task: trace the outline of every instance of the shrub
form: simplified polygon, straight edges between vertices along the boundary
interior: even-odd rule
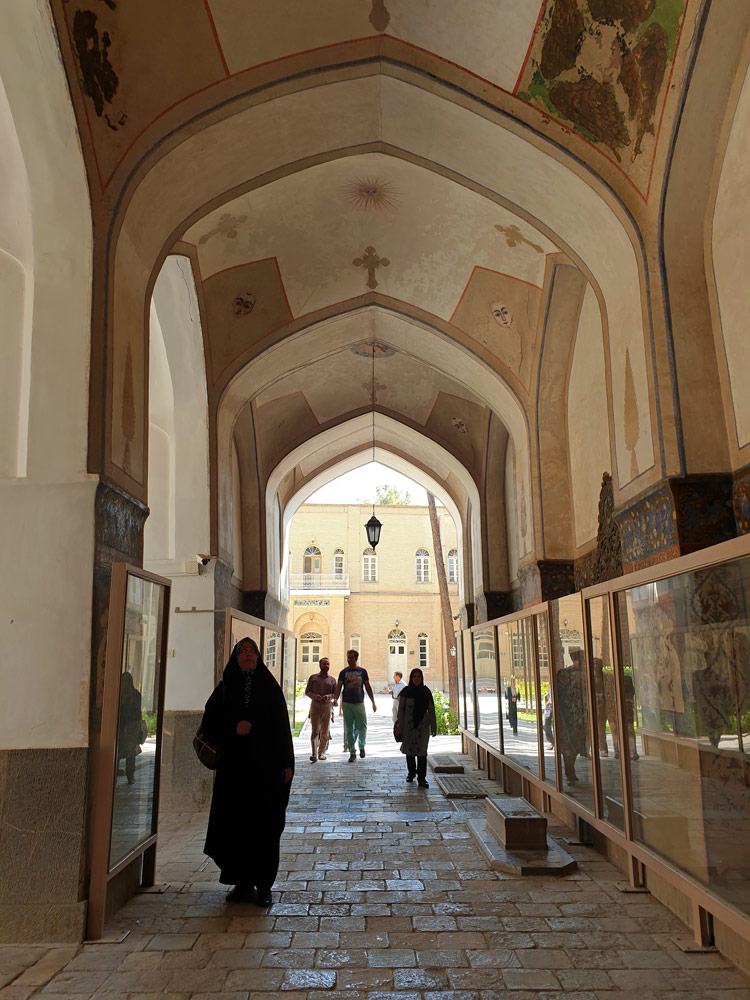
[[[438,691],[433,693],[433,698],[435,707],[437,730],[437,735],[455,735],[459,733],[458,724],[458,718],[451,710],[447,699],[443,692]]]

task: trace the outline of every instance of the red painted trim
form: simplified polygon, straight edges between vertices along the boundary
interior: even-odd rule
[[[203,0],[210,27],[216,43],[217,49],[227,78],[232,75],[226,62],[220,40],[218,34],[213,16],[209,6],[209,0]]]
[[[453,325],[453,320],[462,302],[468,288],[474,276],[475,272],[479,270],[484,271],[502,276],[537,289],[541,292],[544,287],[517,277],[506,272],[501,272],[485,267],[476,264],[472,269],[471,274],[462,292],[458,302],[451,315],[449,322]],[[545,254],[545,262],[548,255],[549,254]]]
[[[232,79],[262,68],[321,51],[331,51],[343,46],[373,39],[387,38],[396,43],[431,56],[444,64],[458,68],[483,84],[501,93],[510,94],[510,92],[460,65],[404,40],[387,35],[370,35],[300,51],[248,67],[235,73],[230,73],[228,78]],[[150,128],[162,117],[180,104],[212,88],[225,81],[228,77],[223,77],[183,96],[161,111],[147,123],[142,128],[134,137],[115,164],[111,172],[104,183],[102,190],[107,188],[123,161],[134,145],[143,135]],[[229,72],[224,61],[222,52],[222,61]]]
[[[526,55],[523,62],[515,84],[512,93],[515,96],[520,85],[521,79],[526,69],[527,64],[530,57],[532,47],[543,15],[547,0],[541,0],[540,10],[536,22],[527,50]]]
[[[678,51],[686,18],[687,10],[687,4],[683,9],[683,15],[675,45],[674,54],[669,75],[667,80],[664,99],[662,103],[662,108],[658,126],[654,140],[654,152],[651,164],[645,198],[646,202],[650,195],[657,150],[668,96],[673,75]]]

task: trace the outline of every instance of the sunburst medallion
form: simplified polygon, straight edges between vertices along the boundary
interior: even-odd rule
[[[397,200],[392,184],[379,178],[371,178],[367,177],[353,180],[345,186],[344,191],[346,197],[354,209],[366,211],[371,209],[378,210],[386,210],[394,208]]]

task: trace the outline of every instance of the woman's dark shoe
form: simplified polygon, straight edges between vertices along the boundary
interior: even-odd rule
[[[259,889],[256,892],[254,901],[258,906],[267,907],[272,904],[272,894],[270,889]]]
[[[408,773],[406,779],[407,782],[413,782],[415,777],[415,774]]]
[[[254,888],[251,886],[236,885],[225,897],[226,901],[231,902],[240,902],[251,901],[253,897]]]
[[[419,780],[418,781],[418,786],[422,788],[429,788],[429,784],[425,779],[421,779]]]

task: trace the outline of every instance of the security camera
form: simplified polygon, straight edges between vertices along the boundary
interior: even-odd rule
[[[202,554],[196,554],[196,560],[198,564],[204,566],[208,565],[211,561],[211,556]]]

